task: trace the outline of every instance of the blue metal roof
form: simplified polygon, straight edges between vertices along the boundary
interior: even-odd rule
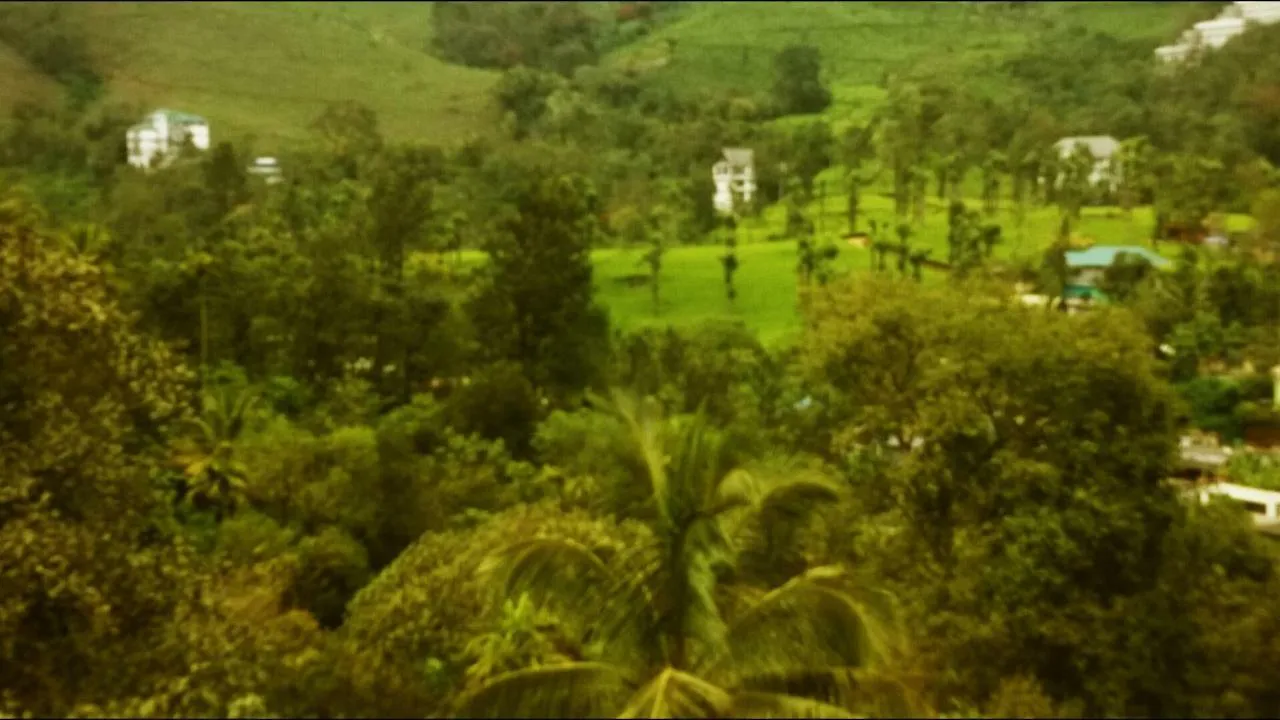
[[[1072,268],[1087,268],[1110,267],[1120,254],[1131,254],[1144,258],[1154,266],[1160,268],[1170,266],[1170,261],[1149,249],[1138,246],[1094,246],[1086,250],[1078,251],[1069,251],[1065,253],[1067,265]]]

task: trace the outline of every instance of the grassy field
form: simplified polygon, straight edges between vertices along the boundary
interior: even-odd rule
[[[11,49],[0,42],[0,112],[8,112],[17,104],[24,101],[43,102],[55,99],[59,91],[55,82],[34,69]]]
[[[598,297],[609,310],[614,326],[626,330],[655,325],[690,326],[709,319],[740,319],[768,345],[785,339],[798,329],[797,253],[795,241],[766,241],[768,233],[781,231],[781,208],[771,208],[761,217],[744,222],[740,227],[738,255],[740,264],[735,280],[738,296],[732,304],[726,298],[721,261],[725,249],[717,244],[670,248],[664,256],[660,308],[656,314],[648,286],[631,283],[628,279],[645,274],[642,249],[599,248],[593,254]],[[1098,244],[1150,246],[1151,208],[1136,208],[1130,218],[1114,207],[1085,208],[1076,234]],[[1004,225],[1009,241],[995,249],[998,258],[1024,258],[1036,262],[1057,234],[1059,211],[1051,206],[1030,209],[1021,233],[1017,231],[1010,212],[1005,208],[993,218]],[[934,203],[912,242],[912,247],[933,249],[933,258],[946,259],[946,216],[941,203]],[[839,253],[832,270],[856,275],[872,271],[873,258],[871,251],[838,241]],[[831,201],[824,216],[821,237],[837,239],[845,229],[841,207]],[[886,197],[871,197],[864,201],[868,217],[890,222],[893,205]],[[470,268],[483,261],[483,253],[473,251],[462,254],[460,266]],[[946,272],[924,270],[925,283],[945,282]],[[1230,216],[1229,224],[1234,230],[1248,227],[1251,221],[1247,216]],[[1167,257],[1174,258],[1181,246],[1162,242],[1157,249]],[[457,260],[447,258],[434,260],[451,267]],[[887,261],[889,272],[897,273],[892,256]],[[818,217],[816,202],[810,209],[810,217]],[[419,262],[431,262],[425,255]]]
[[[215,141],[253,135],[262,148],[299,137],[329,101],[355,100],[377,111],[384,133],[391,137],[433,142],[458,140],[494,126],[487,94],[497,74],[448,64],[423,52],[431,31],[428,3],[331,2],[224,2],[160,3],[66,3],[66,19],[85,31],[93,57],[107,77],[110,99],[136,103],[145,108],[165,106],[209,117]],[[0,77],[3,73],[5,57],[0,53]]]

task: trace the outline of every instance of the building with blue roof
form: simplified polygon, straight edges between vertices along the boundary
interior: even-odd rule
[[[1064,290],[1064,297],[1088,301],[1108,302],[1109,298],[1095,287],[1104,272],[1119,260],[1122,255],[1143,259],[1156,268],[1163,269],[1172,266],[1169,260],[1146,248],[1138,246],[1094,246],[1085,250],[1065,252],[1066,263],[1072,275],[1072,281]]]
[[[1107,246],[1097,245],[1081,251],[1067,251],[1065,254],[1067,266],[1073,270],[1097,269],[1102,270],[1112,266],[1120,255],[1125,254],[1134,256],[1147,260],[1155,267],[1164,269],[1170,266],[1170,261],[1151,250],[1138,246]]]

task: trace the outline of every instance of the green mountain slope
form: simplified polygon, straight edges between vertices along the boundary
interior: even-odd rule
[[[1020,3],[1016,11],[996,7],[1010,3],[912,2],[817,3],[813,2],[729,2],[689,5],[679,17],[641,41],[612,53],[610,64],[638,69],[651,79],[678,90],[701,91],[709,88],[766,93],[773,79],[772,61],[776,52],[791,43],[802,42],[818,47],[824,59],[824,71],[832,86],[837,103],[865,101],[888,72],[904,70],[919,62],[940,61],[953,67],[1002,58],[1034,41],[1036,30],[1051,27],[1074,26],[1156,46],[1177,36],[1189,23],[1212,14],[1215,3],[1123,2]]]
[[[354,100],[375,109],[387,136],[431,142],[449,142],[489,128],[493,119],[487,94],[497,74],[443,63],[423,52],[431,29],[428,3],[335,2],[331,3],[274,2],[90,3],[65,5],[67,19],[84,33],[96,65],[108,80],[108,97],[149,107],[167,106],[210,117],[215,140],[252,134],[265,141],[299,137],[328,101]]]
[[[0,112],[7,112],[16,104],[26,101],[41,103],[54,99],[57,95],[58,90],[54,81],[40,73],[14,51],[0,42]]]

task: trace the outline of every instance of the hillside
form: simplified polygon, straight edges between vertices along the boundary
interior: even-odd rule
[[[926,63],[954,71],[999,60],[1033,42],[1035,31],[1048,28],[1077,27],[1155,46],[1174,37],[1195,20],[1209,16],[1218,3],[1124,2],[1024,3],[1016,10],[1000,10],[1001,3],[906,3],[884,2],[850,3],[725,3],[691,4],[682,15],[643,40],[613,53],[608,62],[615,67],[639,69],[649,81],[697,93],[709,88],[754,93],[767,93],[773,78],[773,56],[786,45],[801,42],[816,46],[823,55],[823,70],[835,97],[828,114],[838,119],[867,112],[881,97],[880,85],[886,74]]]
[[[34,69],[11,49],[0,42],[0,112],[7,112],[15,105],[24,101],[44,102],[56,96],[57,88],[55,83]]]
[[[486,129],[491,119],[487,93],[496,74],[447,64],[424,53],[430,30],[430,7],[425,3],[400,4],[355,2],[315,3],[287,2],[245,2],[241,3],[92,3],[66,5],[66,19],[84,33],[96,65],[108,80],[108,98],[142,105],[175,107],[208,116],[218,137],[252,134],[263,140],[297,138],[328,101],[354,100],[374,108],[387,136],[431,142],[456,140]]]

